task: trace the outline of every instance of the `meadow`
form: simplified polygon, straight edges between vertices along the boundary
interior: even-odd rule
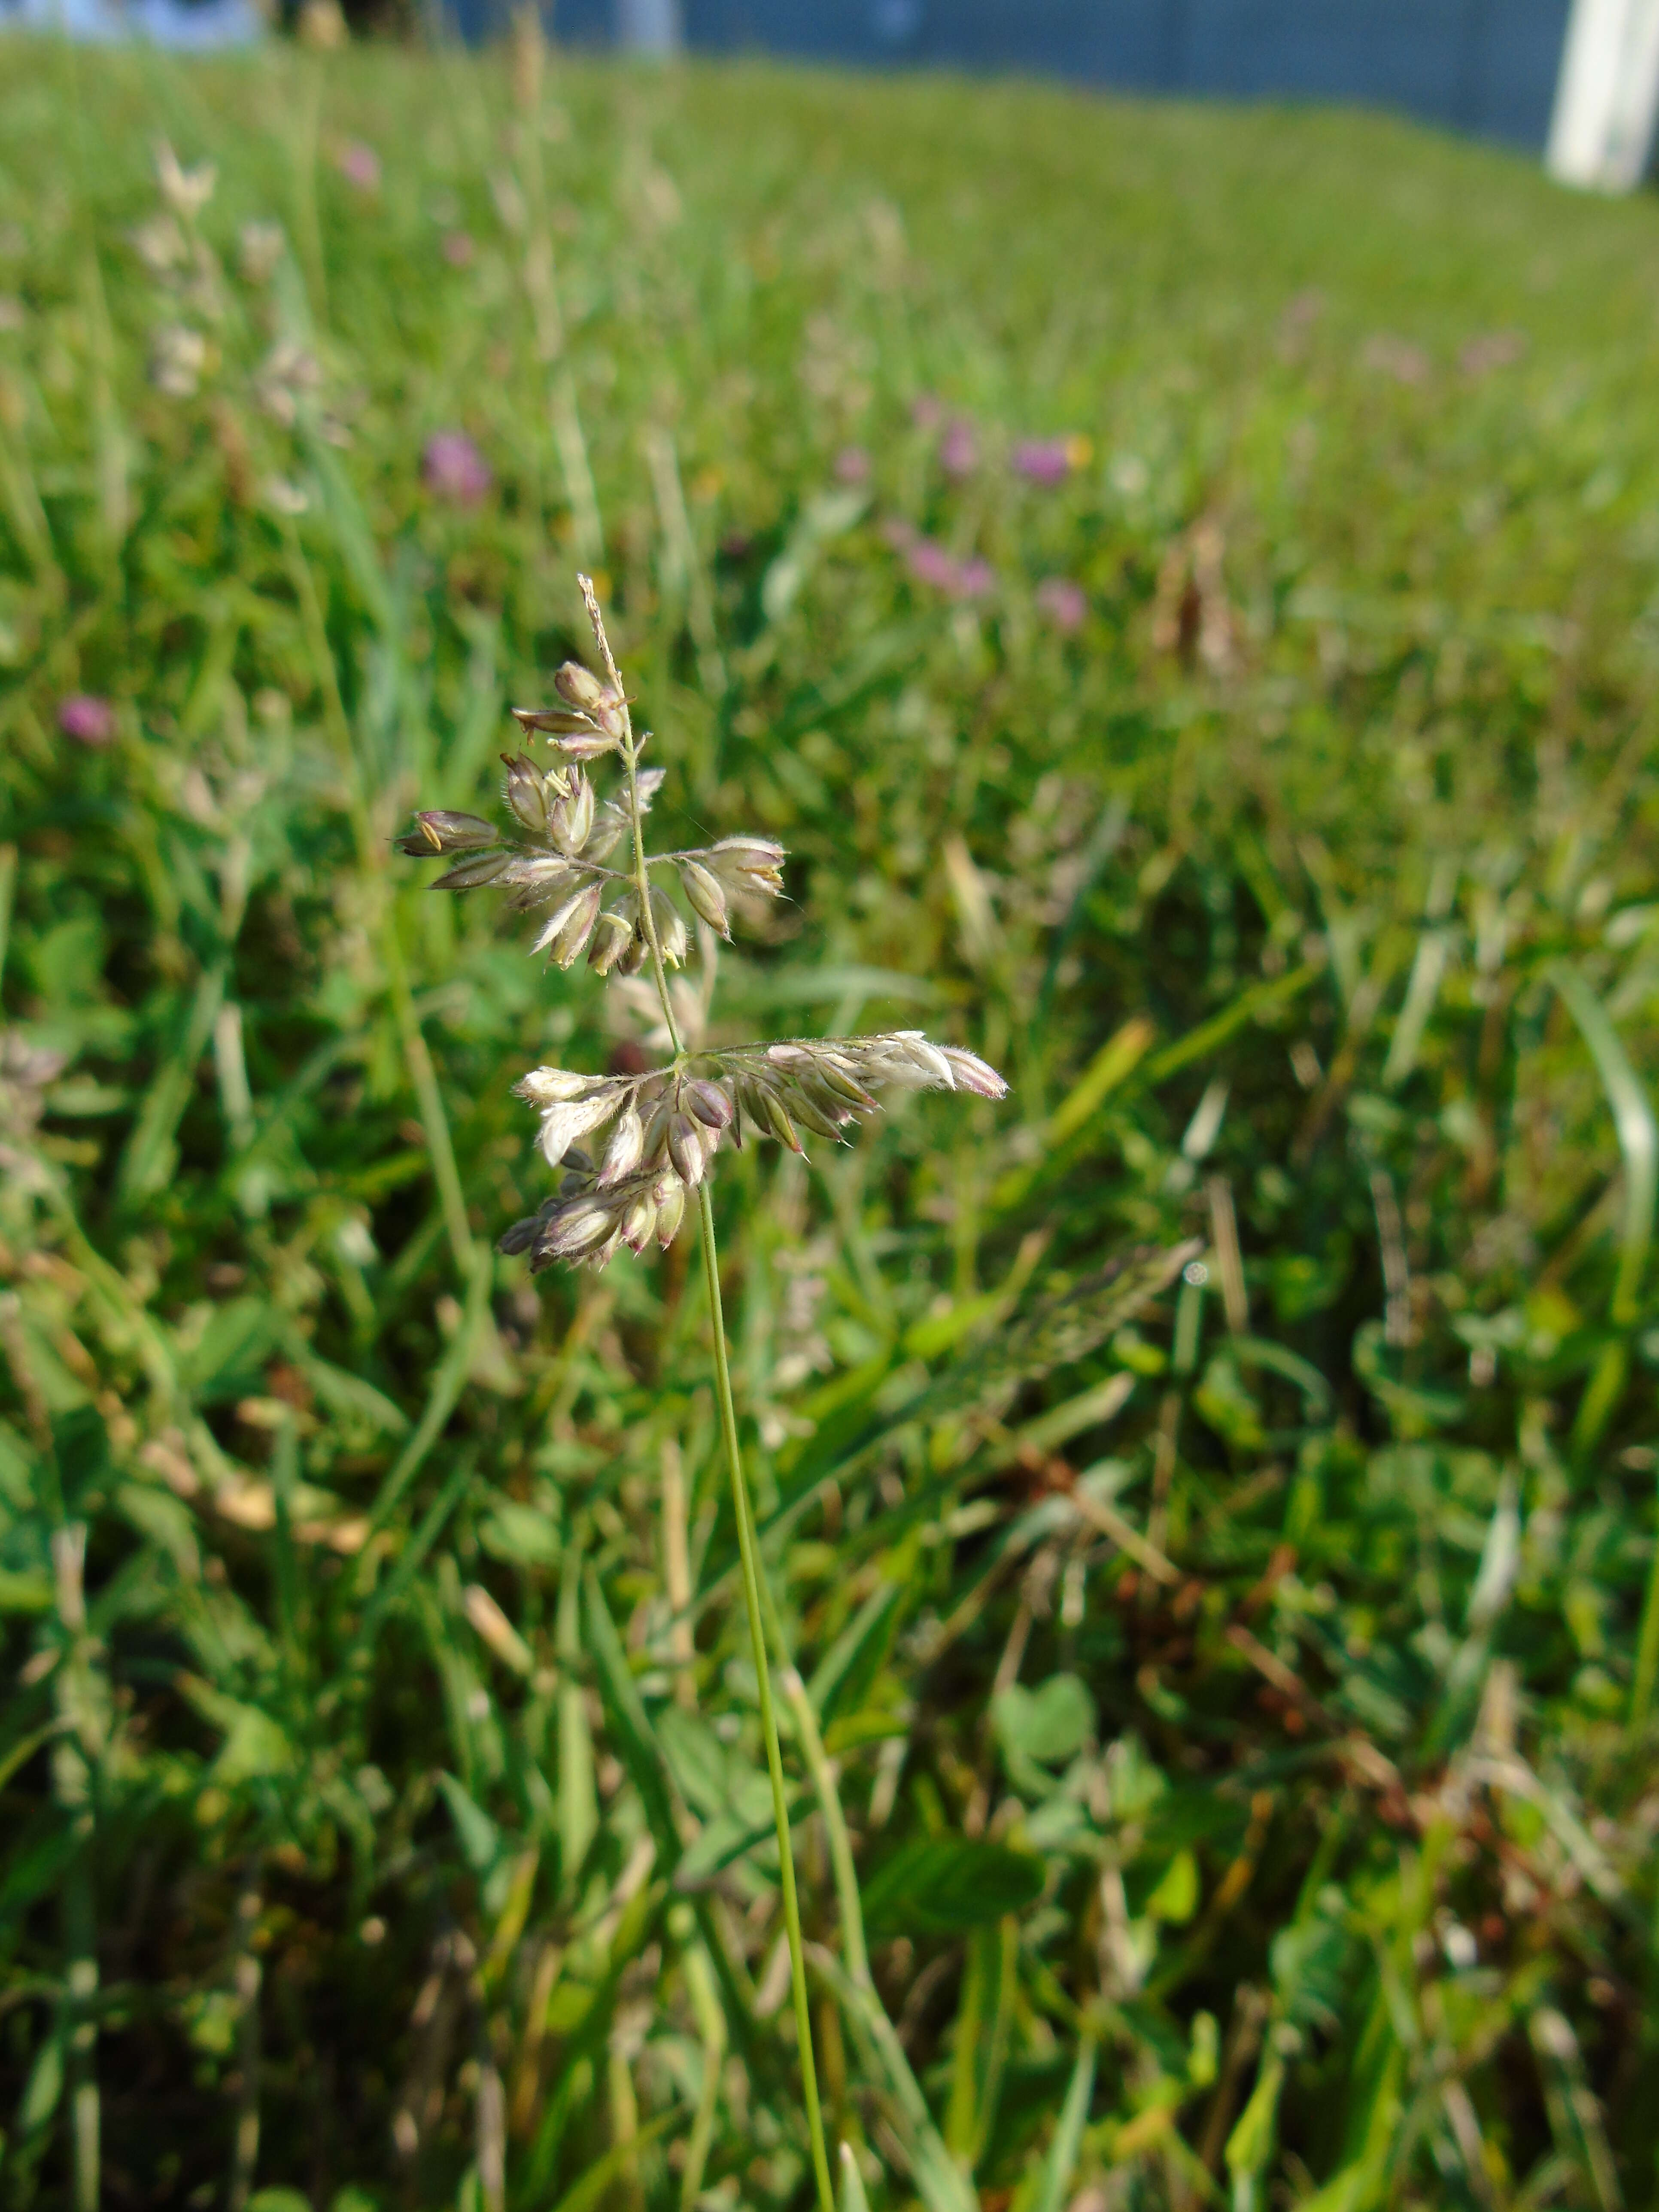
[[[1516,160],[1371,116],[1140,106],[1038,88],[854,81],[749,64],[635,74],[518,44],[483,59],[293,50],[191,67],[9,39],[0,58],[0,2206],[244,2212],[726,2212],[811,2201],[769,1809],[695,1248],[536,1276],[494,1243],[550,1188],[514,1082],[535,1064],[629,1071],[653,1048],[586,969],[547,970],[489,894],[436,899],[394,845],[416,805],[496,812],[511,718],[586,641],[575,571],[596,576],[678,842],[757,830],[788,847],[788,897],[712,970],[714,1036],[780,1037],[920,1027],[1003,1068],[1008,1100],[900,1099],[851,1146],[722,1152],[714,1176],[734,1383],[772,1591],[819,2069],[849,2212],[1634,2209],[1659,2202],[1659,1321],[1651,1255],[1659,1168],[1659,203],[1572,199]]]

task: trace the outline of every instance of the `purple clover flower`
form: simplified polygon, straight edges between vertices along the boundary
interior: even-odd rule
[[[1020,441],[1013,448],[1012,465],[1016,471],[1030,482],[1046,487],[1054,487],[1064,481],[1071,471],[1070,441],[1061,438]]]
[[[463,506],[475,505],[487,495],[494,481],[492,471],[474,441],[465,434],[455,429],[435,432],[427,441],[422,458],[422,475],[428,489],[437,497]]]
[[[109,700],[92,695],[76,694],[65,697],[59,704],[58,714],[58,726],[63,734],[77,744],[99,750],[111,744],[116,733],[116,711]]]
[[[958,416],[952,419],[941,439],[939,450],[940,464],[946,475],[955,479],[962,479],[973,473],[978,464],[978,445],[974,426],[967,417]]]
[[[1080,629],[1088,617],[1088,601],[1082,586],[1070,579],[1049,576],[1038,584],[1035,595],[1036,605],[1043,616],[1056,628],[1067,635]]]
[[[848,485],[858,485],[868,481],[872,471],[871,457],[866,450],[857,446],[848,446],[838,452],[834,463],[834,474],[838,482]]]

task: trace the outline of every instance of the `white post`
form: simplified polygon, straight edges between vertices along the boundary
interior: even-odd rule
[[[672,55],[679,50],[682,41],[678,0],[615,0],[615,23],[617,45],[626,52],[659,56]]]
[[[1610,192],[1631,191],[1643,180],[1652,150],[1659,106],[1659,0],[1574,0],[1563,53],[1546,160],[1549,173],[1563,182]]]

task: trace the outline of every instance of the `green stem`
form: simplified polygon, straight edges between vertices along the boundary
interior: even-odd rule
[[[661,1009],[677,1062],[684,1055],[667,982],[665,965],[655,924],[637,780],[638,748],[619,671],[611,649],[592,579],[580,574],[578,579],[610,688],[622,704],[623,731],[621,751],[629,798],[634,858],[633,882],[640,907],[640,922],[650,954]]]
[[[763,1623],[757,1543],[737,1430],[724,1328],[713,1208],[707,1182],[698,1186],[700,1223],[714,1341],[718,1404],[737,1523],[746,1611],[758,1686],[759,1702],[779,1849],[783,1907],[790,1959],[803,2094],[821,2212],[836,2212],[813,2055],[808,1990],[783,1771]]]
[[[842,1946],[849,1978],[860,1988],[872,1987],[854,1860],[834,1770],[825,1751],[811,1696],[798,1671],[792,1666],[783,1670],[781,1680],[823,1820],[842,1922]]]
[[[1640,1625],[1630,1709],[1629,1730],[1632,1739],[1645,1729],[1652,1706],[1656,1686],[1659,1680],[1659,1512],[1656,1516],[1656,1540]]]
[[[85,1523],[72,1522],[54,1530],[52,1545],[59,1625],[66,1644],[58,1671],[56,1701],[62,1735],[55,1787],[60,1806],[68,1816],[70,1847],[62,1893],[66,1955],[67,2072],[72,2212],[99,2212],[100,2098],[97,2071],[97,2001],[99,1980],[94,1855],[96,1844],[96,1781],[94,1763],[101,1746],[88,1738],[93,1705],[94,1644],[88,1632],[84,1591]]]
[[[0,845],[0,980],[3,975],[17,870],[18,852],[15,844]]]
[[[100,2092],[96,2071],[98,1971],[92,1857],[94,1822],[90,1809],[77,1814],[73,1830],[72,1857],[65,1884],[64,1905],[69,1954],[67,1978],[70,2005],[69,2111],[71,2145],[73,2212],[99,2212],[100,2166]]]

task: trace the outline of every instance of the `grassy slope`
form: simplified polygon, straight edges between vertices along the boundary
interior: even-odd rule
[[[745,1977],[763,1978],[775,1935],[763,1854],[695,1914],[648,1879],[620,1918],[605,1910],[648,1823],[655,1759],[693,1816],[744,1802],[757,1754],[738,1649],[718,1601],[699,1614],[696,1713],[669,1698],[664,1452],[684,1466],[699,1588],[715,1594],[732,1557],[716,1503],[701,1304],[684,1255],[532,1291],[473,1255],[542,1191],[507,1085],[533,1056],[595,1066],[610,1048],[591,980],[538,981],[496,915],[425,900],[388,869],[387,843],[416,796],[477,804],[505,708],[575,642],[573,413],[602,514],[627,667],[661,734],[669,823],[787,839],[799,904],[777,944],[722,970],[733,1023],[925,1020],[1007,1065],[1009,1107],[908,1109],[851,1159],[805,1179],[769,1157],[721,1173],[741,1387],[769,1510],[837,1478],[777,1529],[787,1629],[809,1671],[855,1615],[870,1627],[827,1702],[866,1878],[929,1829],[980,1829],[1037,1852],[1048,1896],[995,1925],[997,1863],[967,1899],[891,1874],[877,1973],[951,2148],[1018,2212],[1099,2181],[1109,2203],[1445,2204],[1649,2199],[1655,1344],[1643,1274],[1651,1203],[1620,1178],[1610,1095],[1638,1152],[1651,1061],[1659,210],[1565,198],[1518,164],[1373,118],[1132,106],[1040,92],[692,69],[670,80],[559,68],[526,131],[526,90],[490,65],[286,56],[187,71],[9,44],[0,90],[0,833],[18,853],[3,1008],[15,1036],[70,1055],[37,1124],[16,1056],[1,1089],[0,1583],[11,1650],[30,1669],[3,1707],[0,2043],[9,2202],[67,2202],[69,2115],[100,2100],[109,2197],[207,2203],[250,2180],[445,2203],[459,2188],[505,2082],[509,2201],[554,2203],[618,2141],[663,2115],[617,2195],[676,2202],[708,2017],[693,2001],[712,1954],[736,2055],[714,2106],[708,2179],[730,2202],[799,2190],[801,2148]],[[1128,1334],[1091,1273],[1127,1247],[1239,1223],[1246,1315],[1210,1285],[1143,1312]],[[149,143],[220,162],[207,275],[146,272],[131,228],[154,209]],[[837,2124],[874,2150],[878,2198],[908,2187],[880,2055],[825,2000],[825,2064]],[[275,341],[313,354],[343,444],[295,427],[258,385]],[[995,574],[976,608],[911,578],[883,525],[905,521]],[[1179,1571],[1170,1590],[1062,1500],[1067,1468],[1104,1462],[1097,1488]],[[471,510],[421,483],[423,440],[465,427],[498,488]],[[1084,434],[1093,453],[1060,488],[1026,485],[1008,465],[1029,434]],[[200,392],[170,398],[145,380],[170,325],[211,341]],[[94,2057],[77,2057],[67,1969],[94,1954],[107,1990]],[[78,750],[58,732],[58,702],[77,690],[117,702],[114,742]],[[916,399],[972,417],[977,465],[953,482]],[[240,225],[283,224],[292,250],[262,285],[234,272]],[[568,349],[537,321],[525,247],[550,240]],[[814,506],[856,442],[874,458],[864,515]],[[619,1692],[584,1561],[634,1656],[645,1735]],[[1050,2153],[1075,2069],[1100,2041],[1082,2136]],[[471,1622],[491,1591],[532,1654],[527,1678]],[[1080,583],[1090,605],[1075,635],[1044,622],[1035,587]],[[1139,1016],[1158,1034],[1110,1087],[1097,1048]],[[94,1641],[76,1633],[70,1522],[87,1525]],[[1011,1462],[1000,1424],[1081,1403]],[[1088,1425],[1089,1392],[1136,1377],[1109,1429]],[[372,143],[378,194],[338,173],[342,145]],[[809,1848],[808,1912],[833,1942],[826,1873]],[[926,1419],[900,1419],[921,1361],[940,1378]],[[453,1145],[466,1218],[431,1162]],[[294,522],[272,508],[273,478],[306,493]]]

